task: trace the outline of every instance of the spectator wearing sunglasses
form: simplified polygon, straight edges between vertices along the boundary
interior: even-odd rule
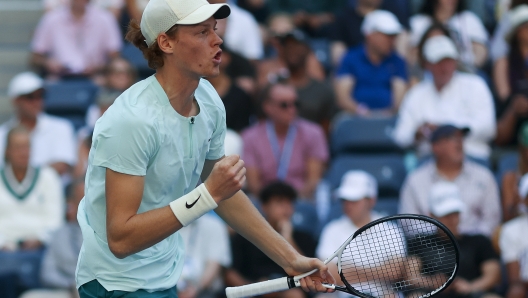
[[[275,180],[285,181],[293,186],[300,195],[300,198],[311,199],[315,189],[322,176],[324,166],[328,159],[328,148],[323,130],[319,125],[298,117],[298,100],[297,93],[294,87],[281,81],[270,85],[264,89],[261,99],[263,111],[267,119],[247,129],[242,134],[244,144],[243,157],[247,170],[246,174],[249,192],[254,195],[259,193],[263,186]]]
[[[66,120],[43,113],[44,103],[44,83],[42,79],[32,72],[25,72],[15,76],[11,81],[8,87],[8,96],[12,99],[12,103],[14,108],[14,116],[9,120],[0,126],[0,156],[4,155],[6,145],[5,142],[8,131],[12,128],[19,125],[23,126],[31,132],[31,140],[30,163],[33,166],[42,166],[47,165],[52,167],[61,175],[68,173],[71,167],[76,161],[76,145],[73,126]],[[0,160],[0,164],[5,161]]]

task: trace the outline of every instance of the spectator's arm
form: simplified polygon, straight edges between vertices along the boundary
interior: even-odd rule
[[[326,76],[325,71],[322,65],[313,52],[311,52],[308,56],[306,61],[307,65],[306,70],[307,68],[308,75],[312,78],[319,81],[324,81]]]
[[[217,262],[212,260],[208,260],[210,261],[207,261],[205,267],[203,271],[203,274],[197,286],[199,292],[201,289],[205,289],[210,287],[212,282],[220,275],[221,269],[221,265]]]
[[[337,104],[341,109],[350,113],[356,113],[357,109],[357,103],[351,97],[351,95],[355,85],[355,79],[351,76],[340,76],[335,79],[334,85],[337,102]]]
[[[477,68],[481,68],[486,62],[488,58],[488,50],[485,44],[480,43],[476,42],[472,42],[472,48],[474,57],[474,61],[475,65]]]
[[[482,273],[480,277],[474,280],[470,284],[471,292],[485,292],[490,290],[497,285],[500,281],[500,264],[498,260],[488,260],[483,262],[480,269]]]
[[[49,166],[55,169],[59,175],[61,175],[66,174],[70,172],[71,166],[68,164],[64,162],[53,162],[55,163],[51,163]]]
[[[514,261],[506,264],[506,266],[508,277],[509,286],[507,291],[506,298],[525,298],[526,294],[526,289],[520,277],[520,265],[518,261]]]
[[[393,99],[393,110],[397,113],[400,107],[402,101],[404,97],[407,90],[407,84],[405,80],[399,77],[396,77],[391,80],[391,87]]]
[[[51,74],[61,74],[67,72],[67,68],[64,67],[60,62],[48,57],[44,54],[36,53],[32,53],[30,62],[32,66],[40,72],[41,71],[47,72]]]
[[[225,275],[225,282],[227,286],[231,286],[233,287],[245,285],[251,283],[251,281],[245,278],[236,270],[232,268],[230,268],[226,270]]]
[[[347,48],[345,43],[341,41],[336,41],[331,44],[330,52],[331,56],[332,65],[336,68],[340,65],[345,54],[346,54]]]
[[[509,82],[509,65],[507,57],[501,57],[494,62],[493,67],[492,73],[495,90],[499,100],[503,101],[506,100],[511,93],[511,90]]]
[[[315,190],[322,176],[324,171],[325,165],[324,161],[310,156],[306,162],[306,179],[303,188],[300,193],[301,197],[306,198],[312,198]]]
[[[515,95],[511,102],[497,122],[497,134],[495,139],[496,145],[508,145],[515,137],[515,130],[517,123],[518,117],[523,117],[528,115],[528,98],[523,95]]]
[[[518,190],[517,172],[511,171],[504,174],[501,184],[502,196],[501,201],[502,203],[503,221],[507,221],[516,217],[518,213],[517,209],[517,205],[520,200]]]
[[[131,19],[134,19],[138,21],[138,23],[141,19],[142,13],[137,6],[136,1],[137,0],[126,0],[126,8]]]

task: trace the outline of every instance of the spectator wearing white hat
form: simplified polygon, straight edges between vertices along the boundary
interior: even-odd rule
[[[430,215],[438,220],[442,223],[452,232],[456,239],[460,250],[459,267],[457,276],[451,285],[437,297],[462,298],[477,297],[486,298],[499,297],[492,293],[493,288],[498,285],[500,278],[500,263],[490,241],[486,236],[480,235],[467,235],[460,232],[459,228],[459,224],[461,216],[466,210],[466,205],[462,200],[459,186],[453,182],[439,181],[432,185],[430,189],[428,201]],[[423,260],[423,266],[427,266],[427,260]],[[427,237],[439,237],[436,235],[424,236]],[[423,234],[419,241],[423,241]],[[414,240],[410,240],[410,247]]]
[[[31,147],[30,164],[33,166],[41,166],[48,165],[52,167],[61,175],[69,172],[71,166],[76,163],[76,144],[73,126],[66,120],[43,113],[44,103],[44,81],[32,72],[25,72],[17,75],[12,79],[8,87],[8,94],[14,107],[14,117],[0,126],[0,157],[5,153],[5,142],[8,131],[15,126],[22,125],[31,131]],[[0,163],[4,163],[2,158]]]
[[[397,111],[406,90],[407,80],[406,65],[404,61],[395,51],[395,38],[402,31],[402,27],[395,16],[388,11],[376,10],[366,15],[362,25],[361,30],[365,38],[364,44],[353,48],[345,55],[337,71],[335,82],[335,90],[337,98],[337,103],[340,108],[348,113],[366,116],[375,111],[385,113],[389,115]]]
[[[321,259],[326,259],[334,253],[335,249],[348,239],[353,233],[363,226],[382,217],[380,214],[373,210],[377,197],[377,182],[373,176],[362,170],[350,170],[344,174],[341,184],[335,191],[334,196],[341,200],[344,215],[341,217],[330,222],[324,227],[320,236],[319,243],[316,252],[316,256]],[[393,256],[400,256],[406,253],[399,249],[405,247],[403,243],[400,245],[394,242],[394,247]],[[387,236],[390,234],[396,242],[394,235],[402,231],[394,231],[395,227],[383,225],[388,229]],[[373,282],[369,289],[384,288],[385,282]],[[329,266],[329,269],[332,274],[337,276],[337,264],[332,262]],[[373,265],[381,265],[385,260],[373,260]],[[370,294],[377,296],[375,292]],[[386,289],[386,293],[391,290]],[[347,294],[342,297],[348,297]]]
[[[501,208],[498,188],[495,178],[489,169],[464,157],[464,137],[472,132],[466,128],[461,128],[451,125],[442,125],[433,131],[429,139],[432,144],[433,159],[426,162],[407,176],[401,190],[399,213],[421,214],[426,215],[430,213],[428,200],[431,189],[437,182],[454,182],[460,187],[462,201],[466,204],[467,210],[461,216],[459,230],[465,234],[481,234],[490,236],[499,224],[501,216]]]
[[[524,298],[528,292],[528,237],[525,236],[528,229],[528,215],[525,211],[524,214],[505,223],[501,230],[499,242],[501,251],[501,256],[502,260],[506,265],[509,286],[507,293],[507,298]],[[524,205],[528,207],[528,173],[521,178],[519,185],[519,194]]]
[[[477,75],[456,72],[459,55],[454,43],[449,37],[442,35],[429,38],[424,45],[423,54],[426,61],[425,68],[432,73],[433,79],[425,79],[407,92],[399,112],[398,119],[393,136],[396,143],[405,148],[415,146],[420,157],[430,154],[430,147],[427,141],[430,131],[439,125],[448,123],[468,127],[472,130],[465,140],[464,148],[466,154],[477,159],[487,160],[492,152],[488,142],[493,141],[496,131],[495,113],[492,95],[484,80]]]

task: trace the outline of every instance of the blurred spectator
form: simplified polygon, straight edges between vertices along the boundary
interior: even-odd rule
[[[333,90],[325,83],[318,81],[311,77],[307,71],[307,64],[308,58],[311,52],[306,35],[299,30],[295,30],[279,38],[284,50],[284,60],[289,72],[289,77],[288,82],[296,88],[300,104],[298,109],[299,116],[306,119],[319,124],[323,127],[327,129],[335,110],[335,103]]]
[[[528,5],[521,5],[510,12],[511,20],[511,28],[507,36],[511,45],[511,49],[506,58],[504,70],[495,69],[494,73],[497,79],[503,80],[505,85],[500,83],[496,87],[497,93],[507,96],[503,102],[499,101],[497,111],[498,118],[496,143],[501,146],[514,145],[517,143],[516,137],[521,124],[528,119],[528,66],[526,62],[528,58]],[[508,90],[501,90],[504,88]]]
[[[79,141],[78,150],[78,160],[73,170],[72,174],[74,179],[82,177],[86,174],[88,163],[89,154],[92,143],[93,130],[86,129],[88,130],[84,131],[81,129],[78,137]]]
[[[72,125],[66,120],[43,113],[44,99],[44,83],[38,76],[30,72],[25,72],[17,75],[12,79],[8,87],[8,95],[11,99],[15,110],[13,118],[0,126],[0,156],[4,153],[6,136],[9,130],[18,125],[24,126],[31,131],[31,148],[30,164],[33,166],[41,166],[48,165],[52,167],[61,175],[69,173],[70,167],[76,163],[74,130]]]
[[[50,77],[77,76],[83,76],[92,77],[98,75],[102,70],[106,62],[111,58],[118,56],[122,46],[122,39],[117,21],[110,12],[90,4],[88,0],[71,0],[70,5],[59,7],[45,14],[40,21],[36,29],[31,46],[32,56],[32,63]]]
[[[470,298],[474,297],[489,298],[499,298],[499,296],[492,293],[493,289],[499,284],[501,271],[499,259],[494,250],[491,241],[486,237],[482,235],[467,235],[459,231],[459,224],[461,216],[463,216],[465,205],[462,201],[459,187],[453,182],[440,181],[433,184],[430,189],[429,198],[429,212],[432,217],[438,220],[442,223],[452,232],[455,237],[459,247],[459,260],[458,273],[451,285],[446,290],[434,296],[448,298]],[[422,235],[417,239],[411,239],[409,243],[409,247],[417,246],[416,241],[422,243],[433,237],[439,237],[435,235],[426,236]],[[424,262],[423,266],[427,268],[428,264]]]
[[[149,1],[150,0],[125,0],[126,9],[130,19],[134,19],[138,21],[138,23],[140,22],[142,15],[143,12],[145,8]]]
[[[237,5],[241,8],[251,13],[259,24],[263,24],[267,21],[270,14],[269,5],[269,1],[265,0],[237,0]]]
[[[115,90],[107,89],[101,89],[97,97],[95,105],[92,105],[87,112],[86,121],[86,125],[89,130],[93,130],[96,122],[104,113],[114,102],[123,92]]]
[[[406,90],[407,75],[405,61],[394,52],[394,45],[395,36],[401,32],[402,28],[396,17],[388,11],[377,10],[368,14],[362,25],[361,30],[365,37],[365,44],[351,49],[345,56],[337,72],[337,77],[335,83],[337,102],[340,108],[346,112],[363,116],[368,116],[374,113],[382,113],[390,115],[397,111]]]
[[[0,276],[9,273],[17,275],[17,283],[9,286],[16,288],[30,288],[38,285],[38,270],[44,246],[48,243],[52,232],[60,226],[63,221],[64,203],[64,197],[60,178],[53,169],[46,167],[34,167],[29,164],[30,156],[30,133],[25,127],[20,126],[10,129],[6,137],[5,164],[0,171],[1,176],[0,183],[0,265]]]
[[[376,205],[377,193],[377,182],[373,176],[363,171],[357,170],[351,170],[344,174],[340,185],[335,191],[335,195],[341,202],[344,215],[343,216],[328,223],[323,229],[319,240],[319,244],[316,251],[316,256],[323,261],[333,254],[337,248],[341,246],[346,240],[360,228],[372,221],[383,217],[372,209]],[[391,252],[393,257],[405,255],[405,247],[403,233],[392,231],[391,233],[388,225],[379,226],[387,229],[387,234],[380,233],[376,236],[389,237],[393,240],[393,249]],[[381,295],[381,293],[389,293],[391,287],[384,282],[380,281],[367,287],[364,283],[360,286],[365,288],[360,292],[365,292],[369,288],[374,291],[369,294],[378,297],[392,297]],[[333,276],[339,276],[337,272],[336,260],[334,259],[328,266]],[[372,260],[372,266],[380,265],[387,260],[381,260],[377,258]],[[398,242],[397,234],[401,235],[401,243]],[[374,292],[377,287],[379,293]],[[342,297],[349,297],[348,293]],[[354,262],[354,259],[346,261]],[[393,273],[398,274],[395,269]],[[341,281],[337,282],[342,285]]]
[[[67,205],[66,216],[67,222],[54,232],[50,239],[49,245],[44,255],[40,275],[42,284],[46,289],[31,290],[23,294],[20,298],[74,298],[78,297],[75,281],[75,273],[78,257],[82,243],[82,235],[81,230],[77,221],[77,214],[78,206],[84,195],[84,179],[80,178],[71,183],[68,187]]]
[[[233,56],[228,51],[222,54],[222,62],[220,65],[220,74],[215,77],[206,78],[213,86],[222,100],[223,101],[226,113],[226,124],[228,128],[238,132],[248,127],[252,118],[256,118],[253,107],[251,96],[246,91],[239,87],[235,80],[230,77],[225,69],[231,64],[231,59]]]
[[[519,207],[522,206],[522,201],[519,192],[518,186],[522,176],[528,173],[528,122],[524,122],[519,131],[518,138],[518,167],[509,171],[505,172],[502,177],[499,177],[501,184],[501,192],[503,217],[503,221],[507,221],[519,215]]]
[[[410,67],[409,74],[409,83],[410,87],[414,86],[423,80],[431,77],[431,74],[425,69],[427,61],[426,60],[423,53],[423,48],[425,43],[429,38],[440,35],[449,36],[449,31],[442,23],[434,22],[426,31],[423,35],[420,41],[417,46],[410,49],[410,53],[407,55],[408,61],[407,61]]]
[[[260,194],[260,205],[263,215],[271,226],[279,233],[297,250],[304,255],[310,257],[314,257],[317,243],[310,233],[295,230],[292,223],[292,216],[294,212],[294,205],[297,195],[293,187],[286,183],[277,181],[270,184],[263,188]],[[239,286],[259,281],[281,277],[286,275],[283,269],[266,256],[263,252],[259,250],[250,242],[240,235],[236,234],[231,239],[232,246],[233,266],[226,271],[226,281],[229,286]],[[303,291],[299,288],[295,288],[285,292],[274,293],[265,297],[305,297]]]
[[[463,142],[464,136],[470,132],[468,128],[458,128],[452,125],[444,125],[439,127],[432,133],[431,140],[434,159],[427,162],[408,175],[401,190],[399,212],[407,214],[429,214],[429,195],[434,184],[443,181],[452,182],[459,186],[461,193],[461,198],[467,207],[466,211],[462,213],[459,228],[460,233],[473,235],[482,234],[489,237],[501,221],[500,199],[497,184],[492,173],[486,168],[474,162],[464,158]]]
[[[259,60],[263,58],[264,50],[262,42],[262,38],[258,24],[254,17],[248,12],[242,9],[233,3],[229,3],[231,10],[229,18],[217,20],[218,33],[223,39],[226,46],[233,51],[236,52],[249,60]],[[227,0],[208,0],[211,4],[227,3]]]
[[[501,256],[502,260],[506,265],[508,280],[508,288],[506,297],[511,298],[525,298],[528,293],[528,237],[525,236],[528,229],[528,212],[516,218],[511,220],[504,224],[501,230],[499,244],[500,242]],[[519,192],[523,203],[528,207],[528,175],[525,174],[522,178],[519,187]]]
[[[114,15],[117,20],[120,20],[122,10],[124,6],[125,2],[124,0],[90,0],[94,5],[108,10]],[[61,6],[66,5],[70,5],[72,0],[43,0],[44,4],[45,11],[50,11]]]
[[[491,149],[488,143],[494,138],[496,129],[495,114],[492,95],[484,80],[475,74],[460,73],[456,71],[457,65],[458,53],[454,44],[448,37],[442,35],[429,38],[424,45],[423,54],[426,60],[426,69],[432,73],[432,79],[425,79],[407,92],[401,107],[393,136],[397,144],[403,147],[407,147],[416,144],[419,156],[426,156],[431,151],[427,140],[431,131],[438,125],[450,123],[471,128],[471,132],[465,142],[466,154],[477,159],[485,160],[489,158]]]
[[[505,100],[510,96],[511,92],[510,85],[508,81],[508,56],[511,49],[506,37],[513,34],[511,33],[516,29],[512,28],[513,20],[516,19],[515,24],[516,27],[521,25],[519,21],[526,18],[526,7],[520,9],[520,6],[526,6],[528,2],[527,0],[510,0],[507,9],[503,14],[498,25],[496,26],[490,45],[490,56],[493,63],[493,79],[496,94],[500,100]],[[516,37],[510,36],[511,39]]]
[[[238,155],[242,155],[243,151],[243,141],[240,135],[236,132],[232,130],[228,129],[227,129],[224,143],[225,151],[225,156],[234,155],[234,154]]]
[[[219,291],[224,289],[220,279],[223,268],[227,268],[231,266],[231,255],[228,231],[226,224],[216,216],[210,214],[206,214],[179,231],[185,244],[185,260],[182,273],[177,285],[178,293],[178,297],[183,298],[211,298],[216,297]]]
[[[282,83],[269,85],[264,91],[262,98],[262,108],[267,119],[256,124],[241,133],[244,141],[244,152],[243,157],[247,171],[246,177],[249,191],[253,194],[259,194],[263,186],[275,180],[281,180],[290,183],[297,191],[302,199],[311,199],[320,180],[329,154],[323,129],[318,125],[298,117],[297,112],[298,98],[294,86]]]
[[[472,12],[464,10],[464,4],[462,0],[429,0],[424,2],[420,14],[414,16],[410,18],[411,34],[411,41],[412,45],[416,46],[424,33],[434,21],[439,22],[446,25],[451,32],[451,36],[454,40],[460,52],[460,62],[464,64],[469,70],[474,71],[482,67],[487,60],[487,50],[488,34],[480,19]]]
[[[224,64],[225,72],[233,81],[239,88],[243,90],[250,95],[254,95],[256,91],[256,70],[254,66],[250,61],[238,54],[233,52],[223,44],[219,47],[223,50],[222,57],[222,64]]]
[[[284,37],[292,33],[295,29],[290,16],[282,13],[277,15],[272,16],[269,23],[271,37],[269,41],[277,55],[275,57],[262,61],[258,64],[257,83],[258,87],[260,90],[270,83],[278,82],[276,81],[289,78],[290,74],[285,59],[285,48],[283,43]],[[306,60],[306,70],[309,76],[316,80],[323,81],[326,75],[323,66],[317,58],[313,51],[310,51]]]
[[[339,65],[343,57],[348,49],[359,45],[364,42],[364,35],[361,31],[361,27],[364,19],[367,14],[380,8],[382,0],[357,0],[355,5],[348,5],[344,7],[336,14],[336,18],[333,24],[330,24],[329,37],[333,42],[331,46],[332,58],[333,65]]]
[[[137,70],[135,68],[129,61],[125,59],[120,57],[116,57],[109,61],[105,68],[104,73],[104,77],[101,85],[110,90],[123,92],[137,82],[138,78]]]

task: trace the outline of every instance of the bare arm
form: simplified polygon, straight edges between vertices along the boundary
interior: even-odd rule
[[[71,168],[72,167],[68,164],[64,162],[56,162],[49,165],[56,170],[59,175],[62,175],[67,173],[70,172]]]
[[[335,79],[334,87],[335,89],[337,104],[341,109],[350,113],[356,113],[357,109],[357,104],[351,97],[352,91],[355,85],[355,81],[353,77],[349,76],[343,76]]]
[[[495,62],[493,66],[492,74],[493,78],[493,81],[498,98],[502,101],[507,99],[511,92],[509,81],[509,70],[508,61],[506,57],[502,57]]]
[[[524,298],[526,294],[526,289],[520,278],[520,266],[519,262],[514,262],[506,263],[506,267],[508,276],[509,285],[506,296],[508,298]]]
[[[523,95],[515,95],[511,102],[502,116],[498,119],[497,124],[497,135],[494,141],[499,145],[507,145],[515,137],[515,130],[518,118],[528,115],[528,98]]]
[[[393,97],[393,109],[395,113],[397,113],[407,90],[407,83],[402,79],[397,77],[397,78],[392,79],[391,84],[392,93]]]
[[[481,270],[482,274],[479,278],[475,280],[470,283],[472,292],[484,292],[490,290],[500,282],[500,264],[498,260],[489,260],[484,262],[481,266]]]
[[[332,64],[334,68],[338,67],[345,54],[347,49],[345,43],[344,43],[340,41],[336,41],[331,44],[331,49],[330,47],[331,54]]]
[[[475,58],[474,62],[476,67],[480,68],[484,65],[487,60],[488,56],[488,51],[486,45],[482,44],[483,43],[472,42],[472,46],[473,52]]]

